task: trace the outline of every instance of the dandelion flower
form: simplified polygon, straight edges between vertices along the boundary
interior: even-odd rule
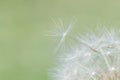
[[[70,49],[63,52],[65,54],[59,59],[58,64],[58,65],[55,70],[53,76],[54,76],[54,80],[120,80],[120,40],[119,31],[115,30],[113,30],[103,29],[102,31],[98,33],[94,33],[94,31],[92,34],[87,33],[86,35],[74,37],[72,38],[76,39],[76,41],[77,45],[72,45]],[[59,46],[61,43],[60,41],[60,43]]]

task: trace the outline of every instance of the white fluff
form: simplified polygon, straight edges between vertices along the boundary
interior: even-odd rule
[[[70,48],[63,52],[65,53],[59,60],[58,65],[55,70],[53,76],[54,76],[54,80],[120,80],[120,40],[119,31],[115,30],[102,29],[102,32],[100,29],[98,33],[97,32],[89,33],[89,32],[82,36],[73,37],[77,45],[71,45],[71,48]],[[60,42],[59,44],[59,48],[60,46],[62,42]],[[63,36],[62,39],[63,41]],[[65,36],[64,37],[65,39]]]

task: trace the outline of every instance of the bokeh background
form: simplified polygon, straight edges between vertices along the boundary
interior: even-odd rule
[[[115,26],[119,28],[120,26],[120,0],[0,0],[0,80],[52,80],[51,76],[50,78],[49,72],[54,66],[56,54],[54,52],[54,48],[55,48],[57,43],[56,43],[50,38],[46,36],[46,31],[48,31],[55,27],[52,21],[53,18],[56,22],[58,18],[62,19],[64,23],[68,23],[74,18],[78,19],[75,25],[77,27],[76,30],[81,32],[84,28],[89,29],[95,28],[96,25],[100,25],[101,24],[109,27],[110,26],[115,27]]]

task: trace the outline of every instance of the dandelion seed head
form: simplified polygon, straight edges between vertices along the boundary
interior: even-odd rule
[[[93,33],[88,35],[88,34],[84,36],[78,36],[74,38],[74,37],[72,38],[76,39],[77,46],[76,48],[76,45],[72,45],[70,49],[66,51],[64,51],[64,55],[63,58],[60,59],[60,62],[55,70],[55,74],[52,76],[55,76],[54,80],[120,80],[120,41],[119,34],[118,36],[119,30],[118,32],[113,30],[105,30],[103,29],[99,34]],[[66,37],[64,36],[67,36],[69,30],[69,26],[65,33],[63,33],[63,37],[60,39],[63,40],[61,39]],[[63,43],[61,42],[58,44],[60,45]]]

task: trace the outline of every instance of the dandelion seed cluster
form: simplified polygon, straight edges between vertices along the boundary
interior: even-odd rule
[[[72,37],[77,40],[76,41],[77,45],[72,45],[70,49],[67,51],[62,52],[65,53],[60,59],[58,62],[58,67],[56,67],[54,74],[54,76],[53,74],[55,80],[120,80],[120,40],[119,31],[111,30],[107,30],[103,29],[100,33],[95,33],[89,34],[89,33],[83,36]]]

